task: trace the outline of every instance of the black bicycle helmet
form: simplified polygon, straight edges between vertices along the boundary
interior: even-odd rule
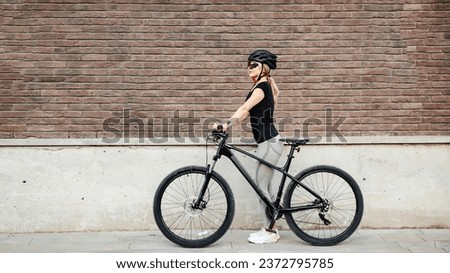
[[[277,56],[274,54],[266,50],[257,50],[250,54],[250,56],[248,58],[249,61],[254,61],[268,65],[269,68],[272,69],[276,69]]]

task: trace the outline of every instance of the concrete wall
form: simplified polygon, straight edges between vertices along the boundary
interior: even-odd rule
[[[132,230],[155,229],[152,211],[152,201],[155,190],[161,180],[174,169],[187,165],[205,165],[205,146],[171,144],[159,145],[98,146],[95,140],[87,143],[70,140],[2,140],[0,147],[0,232],[80,231],[95,230]],[[346,144],[315,144],[305,146],[294,161],[293,172],[297,172],[309,166],[320,164],[334,165],[347,171],[356,179],[362,189],[365,200],[365,212],[361,226],[373,228],[432,227],[450,227],[450,143],[447,137],[440,137],[439,141],[421,141],[402,139],[398,141],[351,141]],[[219,163],[216,170],[226,178],[234,192],[238,208],[232,228],[254,228],[259,226],[258,215],[254,210],[255,199],[250,187],[225,157]],[[249,166],[255,166],[248,158],[241,158]],[[207,154],[212,155],[214,150],[211,146]],[[255,149],[251,146],[243,146],[250,151]]]

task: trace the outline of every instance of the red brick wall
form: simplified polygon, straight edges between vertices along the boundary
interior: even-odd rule
[[[0,2],[0,138],[98,138],[124,131],[122,124],[126,123],[125,134],[132,136],[184,136],[190,132],[201,136],[207,127],[203,124],[215,118],[227,118],[242,103],[251,84],[246,74],[246,57],[256,48],[267,48],[279,56],[279,67],[273,74],[281,90],[277,120],[284,135],[293,135],[296,129],[310,136],[332,134],[334,130],[345,136],[396,135],[450,135],[450,2],[446,0],[409,0],[387,1],[368,0],[240,1],[177,1],[117,0],[74,0],[10,1]]]

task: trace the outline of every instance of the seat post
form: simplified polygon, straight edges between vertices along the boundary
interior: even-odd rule
[[[296,149],[299,153],[300,149],[299,146],[305,144],[309,142],[309,139],[303,139],[285,138],[281,138],[280,141],[284,142],[290,145],[290,150],[287,161],[286,162],[284,167],[282,168],[286,171],[288,171],[292,160],[294,158],[293,154]]]
[[[295,150],[296,147],[293,145],[289,145],[291,146],[290,149],[288,156],[287,156],[288,158],[284,167],[284,170],[287,171],[289,170],[290,164],[293,158],[294,158],[293,154]]]

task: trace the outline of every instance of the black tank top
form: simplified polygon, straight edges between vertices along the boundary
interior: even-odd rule
[[[259,88],[264,92],[264,99],[254,106],[250,111],[250,118],[252,130],[254,138],[257,143],[261,143],[274,137],[278,135],[278,132],[275,127],[273,122],[274,106],[274,100],[271,85],[266,81],[265,81],[258,84],[247,96],[246,101],[250,98],[252,94],[254,89]]]

